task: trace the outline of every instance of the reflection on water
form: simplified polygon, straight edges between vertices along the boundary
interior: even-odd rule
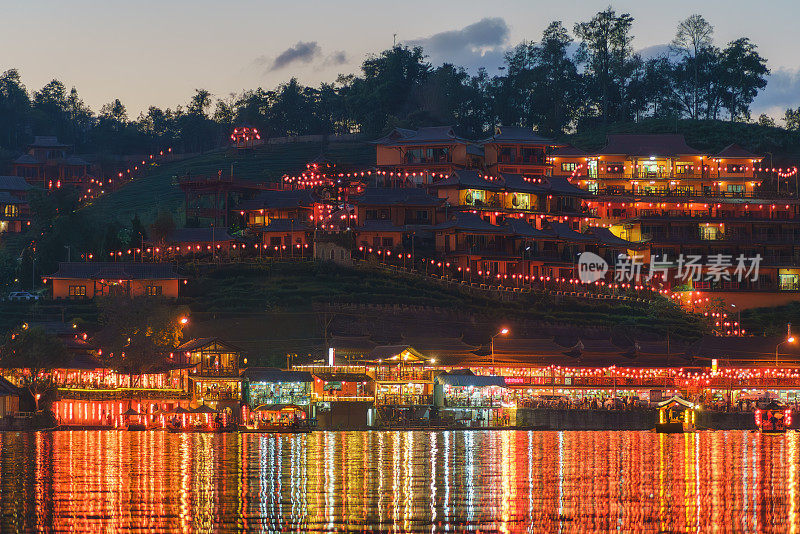
[[[661,435],[645,432],[323,432],[301,435],[179,435],[162,432],[0,433],[0,531],[39,530],[112,531],[142,529],[170,530],[331,531],[343,530],[440,531],[478,530],[487,531],[575,531],[598,530],[704,531],[714,528],[742,531],[798,531],[798,434],[774,437],[744,432],[710,432],[682,435]]]

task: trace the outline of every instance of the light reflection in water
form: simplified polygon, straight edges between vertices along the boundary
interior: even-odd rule
[[[471,530],[511,532],[612,530],[635,531],[778,530],[798,533],[800,434],[770,437],[743,432],[707,432],[683,435],[661,435],[644,432],[354,432],[287,435],[217,435],[106,431],[102,432],[0,433],[0,531],[40,530],[107,531],[153,530],[176,531],[336,531],[340,530],[441,532]]]

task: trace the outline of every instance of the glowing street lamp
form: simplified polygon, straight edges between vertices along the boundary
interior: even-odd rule
[[[787,338],[776,345],[775,354],[775,366],[777,369],[778,365],[779,349],[782,345],[789,343],[795,343],[796,339],[791,332],[791,325],[787,323]]]
[[[492,372],[494,373],[495,362],[494,345],[494,340],[496,336],[503,335],[507,335],[509,332],[509,328],[504,327],[496,334],[490,337],[490,343],[491,348],[492,368]]]

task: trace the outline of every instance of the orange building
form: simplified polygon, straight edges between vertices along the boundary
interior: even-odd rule
[[[480,149],[470,141],[456,135],[452,126],[442,126],[438,127],[425,127],[414,130],[396,128],[387,135],[373,142],[376,146],[376,158],[378,167],[391,173],[398,178],[398,182],[407,181],[419,184],[430,183],[434,178],[450,173],[459,168],[481,167],[483,158]]]
[[[503,126],[497,126],[492,137],[482,141],[485,157],[485,168],[489,174],[496,174],[507,173],[520,174],[526,177],[541,177],[550,174],[551,165],[547,159],[547,154],[554,148],[562,146],[552,140],[538,135],[530,128]]]
[[[173,265],[161,263],[101,262],[60,262],[58,272],[45,278],[52,281],[52,293],[54,299],[89,299],[99,296],[160,296],[172,298],[178,298],[180,279]]]

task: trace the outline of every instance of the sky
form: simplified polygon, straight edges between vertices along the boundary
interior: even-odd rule
[[[484,65],[494,75],[505,51],[524,40],[538,40],[550,21],[561,20],[568,29],[610,5],[608,0],[431,1],[335,0],[319,1],[209,0],[4,0],[0,37],[0,70],[18,68],[29,91],[38,89],[54,77],[75,88],[96,112],[105,103],[119,97],[133,119],[151,104],[164,108],[185,104],[197,87],[206,89],[219,98],[257,87],[272,88],[294,76],[303,83],[313,85],[334,80],[338,74],[357,72],[364,57],[392,46],[396,34],[397,43],[423,45],[433,65],[446,61],[474,69]],[[800,16],[800,0],[635,0],[610,3],[617,12],[629,12],[634,18],[634,47],[638,50],[657,50],[672,40],[678,21],[699,12],[715,27],[715,43],[719,46],[744,35],[752,39],[772,70],[768,87],[753,106],[753,112],[782,116],[784,108],[800,106],[800,35],[796,27]]]

